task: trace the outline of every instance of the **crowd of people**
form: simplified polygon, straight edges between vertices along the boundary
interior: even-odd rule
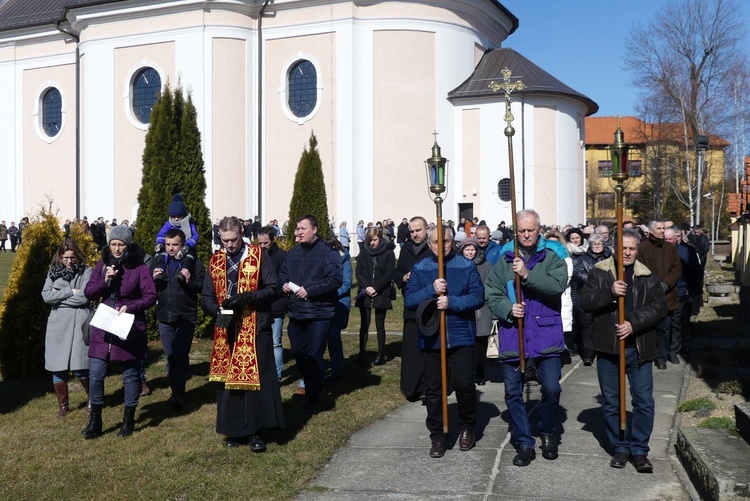
[[[266,449],[261,430],[285,426],[280,390],[284,354],[282,344],[285,318],[293,358],[302,378],[298,391],[306,414],[318,414],[324,387],[345,376],[341,333],[348,325],[352,304],[360,310],[358,366],[387,364],[385,318],[401,291],[404,300],[401,363],[401,391],[408,401],[424,401],[433,459],[445,456],[448,440],[441,423],[440,317],[445,316],[447,363],[450,385],[458,400],[459,450],[466,451],[474,447],[478,386],[485,385],[488,345],[502,365],[505,396],[516,453],[513,464],[524,467],[536,458],[535,440],[524,403],[524,384],[535,378],[542,394],[538,425],[542,457],[551,461],[558,457],[561,367],[571,355],[580,354],[584,367],[596,364],[604,419],[613,454],[610,466],[623,469],[630,461],[638,472],[652,472],[648,445],[654,418],[653,369],[666,370],[669,363],[676,364],[693,315],[700,309],[708,241],[699,228],[653,220],[643,227],[627,221],[622,232],[622,263],[617,263],[616,231],[606,226],[543,226],[535,210],[519,211],[514,229],[502,222],[493,229],[477,218],[437,227],[418,215],[397,225],[390,219],[366,225],[360,220],[350,235],[345,221],[326,238],[320,238],[317,218],[307,214],[294,222],[295,245],[285,252],[275,241],[289,226],[225,216],[213,226],[214,252],[205,267],[194,250],[199,235],[179,194],[174,196],[163,228],[156,237],[154,258],[133,242],[134,227],[97,220],[89,228],[103,240],[100,260],[92,270],[75,243],[67,237],[56,252],[42,296],[52,307],[47,329],[46,367],[52,374],[61,418],[69,412],[67,377],[71,371],[86,390],[88,422],[82,433],[87,440],[101,435],[104,379],[110,361],[121,363],[124,392],[123,420],[118,436],[127,437],[134,432],[136,407],[143,392],[143,362],[147,355],[145,311],[155,306],[171,392],[169,402],[176,411],[183,407],[198,306],[216,322],[208,380],[218,382],[216,432],[225,436],[228,448],[246,445],[258,453]],[[91,328],[87,347],[79,332],[96,302],[135,316],[130,332],[124,339],[99,328]],[[634,414],[627,433],[619,432],[618,341],[623,339]],[[366,348],[374,309],[377,350],[371,359]],[[618,298],[624,298],[625,322],[618,323]],[[355,239],[359,247],[354,268],[348,249]],[[624,280],[617,280],[617,264],[624,266]],[[444,272],[439,274],[439,257],[443,259]],[[352,300],[354,276],[358,284]]]

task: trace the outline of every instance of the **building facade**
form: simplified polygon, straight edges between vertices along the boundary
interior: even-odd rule
[[[510,217],[510,203],[500,196],[499,183],[508,177],[503,95],[463,92],[461,87],[493,53],[506,55],[501,46],[519,25],[518,19],[496,0],[406,1],[354,0],[168,0],[0,0],[0,107],[11,117],[0,125],[0,174],[5,188],[0,191],[0,218],[11,219],[32,213],[51,196],[63,218],[77,216],[136,219],[143,147],[152,103],[167,81],[190,91],[197,110],[208,185],[206,201],[214,219],[226,215],[286,220],[298,161],[312,131],[318,138],[331,216],[334,222],[406,217],[435,214],[428,193],[423,161],[430,156],[434,130],[449,164],[448,191],[444,208],[445,219],[473,214],[494,224]],[[569,204],[565,194],[584,194],[584,117],[597,111],[595,103],[555,80],[552,87],[531,87],[512,102],[519,132],[515,161],[522,183],[516,190],[526,206],[535,206],[547,222],[571,222],[583,219],[585,204]],[[525,60],[516,53],[508,62]],[[529,67],[515,66],[516,73]]]

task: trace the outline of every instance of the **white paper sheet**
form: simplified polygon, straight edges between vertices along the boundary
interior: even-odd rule
[[[126,340],[134,321],[134,315],[129,313],[122,313],[118,315],[118,311],[102,303],[98,307],[90,325],[111,333],[117,336],[122,340]]]

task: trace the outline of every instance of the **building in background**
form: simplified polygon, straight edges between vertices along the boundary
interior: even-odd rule
[[[214,219],[229,214],[285,221],[299,157],[313,130],[318,139],[331,217],[334,222],[408,217],[420,213],[433,220],[434,206],[428,196],[424,162],[431,154],[434,130],[444,156],[450,160],[444,217],[477,216],[493,224],[510,219],[507,140],[504,134],[504,96],[485,89],[505,65],[529,85],[513,97],[518,206],[536,207],[546,223],[582,221],[585,215],[584,118],[596,112],[597,104],[558,81],[503,44],[520,23],[498,0],[405,1],[343,0],[324,2],[309,0],[0,0],[0,107],[7,117],[0,126],[0,215],[7,220],[33,212],[49,195],[60,208],[61,218],[79,216],[135,219],[141,176],[141,158],[151,107],[166,82],[189,89],[198,113],[207,178],[207,203]]]

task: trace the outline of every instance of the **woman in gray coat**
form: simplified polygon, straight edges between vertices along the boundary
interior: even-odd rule
[[[85,265],[85,256],[73,240],[65,239],[60,245],[55,255],[42,292],[43,300],[52,307],[48,320],[45,341],[45,368],[52,373],[53,383],[59,406],[57,417],[61,418],[68,414],[69,409],[68,386],[67,381],[69,371],[72,371],[85,390],[88,403],[89,387],[89,366],[88,347],[83,343],[81,326],[89,314],[89,301],[84,294],[84,290],[91,276],[92,269]],[[87,413],[90,412],[90,404],[87,404]]]

